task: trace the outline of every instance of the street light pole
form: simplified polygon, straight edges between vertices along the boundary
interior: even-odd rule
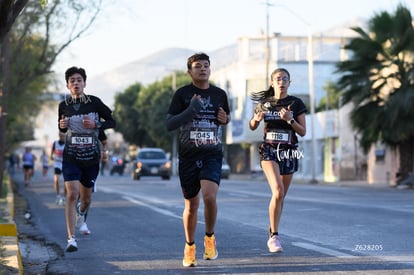
[[[311,111],[310,109],[311,119],[311,135],[312,151],[311,156],[312,154],[312,161],[311,165],[312,169],[311,174],[312,172],[312,177],[310,183],[317,183],[316,176],[316,151],[315,128],[314,122],[315,110],[314,87],[314,79],[313,48],[313,41],[311,28],[312,27],[308,26],[308,68],[309,91],[310,97],[310,105]]]
[[[269,28],[269,7],[272,5],[268,2],[270,1],[268,0],[266,2],[266,32],[265,36],[266,50],[266,65],[265,63],[266,69],[266,79],[265,86],[266,88],[268,84],[269,86],[269,76],[270,50]]]

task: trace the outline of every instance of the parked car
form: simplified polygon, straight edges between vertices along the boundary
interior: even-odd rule
[[[222,162],[221,178],[224,179],[229,179],[230,173],[230,167],[226,160],[224,158]]]
[[[132,174],[132,178],[135,180],[139,180],[141,176],[161,176],[162,179],[166,180],[170,179],[171,175],[171,163],[163,149],[159,148],[141,148],[138,153],[136,159],[134,162]]]

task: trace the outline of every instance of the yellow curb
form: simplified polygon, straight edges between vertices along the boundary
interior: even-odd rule
[[[18,274],[22,275],[23,273],[21,256],[19,248],[18,243],[17,237],[5,236],[0,236],[0,240],[4,249],[2,253],[3,257],[2,258],[2,262],[3,260],[5,266],[9,267],[16,271],[17,272],[12,274]]]
[[[17,236],[17,232],[16,225],[13,223],[0,223],[0,236]]]
[[[6,223],[0,223],[0,240],[3,246],[4,250],[2,253],[4,255],[3,260],[6,262],[5,265],[19,271],[15,274],[23,275],[23,267],[20,249],[19,248],[17,234],[17,229],[16,225],[14,221],[14,196],[13,191],[11,187],[11,182],[10,178],[7,182],[7,189],[8,187],[6,202],[7,200],[7,206],[6,208],[7,216],[3,218],[9,221]]]

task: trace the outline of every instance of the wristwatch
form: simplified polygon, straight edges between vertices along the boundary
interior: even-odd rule
[[[292,119],[287,123],[291,125],[295,123],[295,121],[296,120]]]

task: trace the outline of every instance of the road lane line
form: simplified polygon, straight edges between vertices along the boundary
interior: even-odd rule
[[[306,249],[315,251],[324,254],[336,257],[356,258],[358,257],[356,256],[331,249],[326,248],[312,244],[308,243],[300,242],[292,242],[292,245]]]
[[[135,204],[137,204],[148,208],[156,212],[170,217],[182,219],[182,217],[177,215],[174,213],[170,211],[153,206],[150,204],[138,200],[128,196],[123,196],[123,198]]]
[[[101,190],[102,192],[111,193],[117,193],[117,194],[122,196],[124,199],[129,201],[135,204],[143,206],[163,215],[164,215],[182,220],[182,215],[177,215],[174,213],[170,211],[154,206],[156,204],[163,205],[167,205],[162,200],[152,197],[144,196],[146,197],[135,194],[134,193],[131,197],[131,194],[117,190],[112,189],[103,187]],[[198,220],[197,224],[204,224],[204,222],[200,220]]]

